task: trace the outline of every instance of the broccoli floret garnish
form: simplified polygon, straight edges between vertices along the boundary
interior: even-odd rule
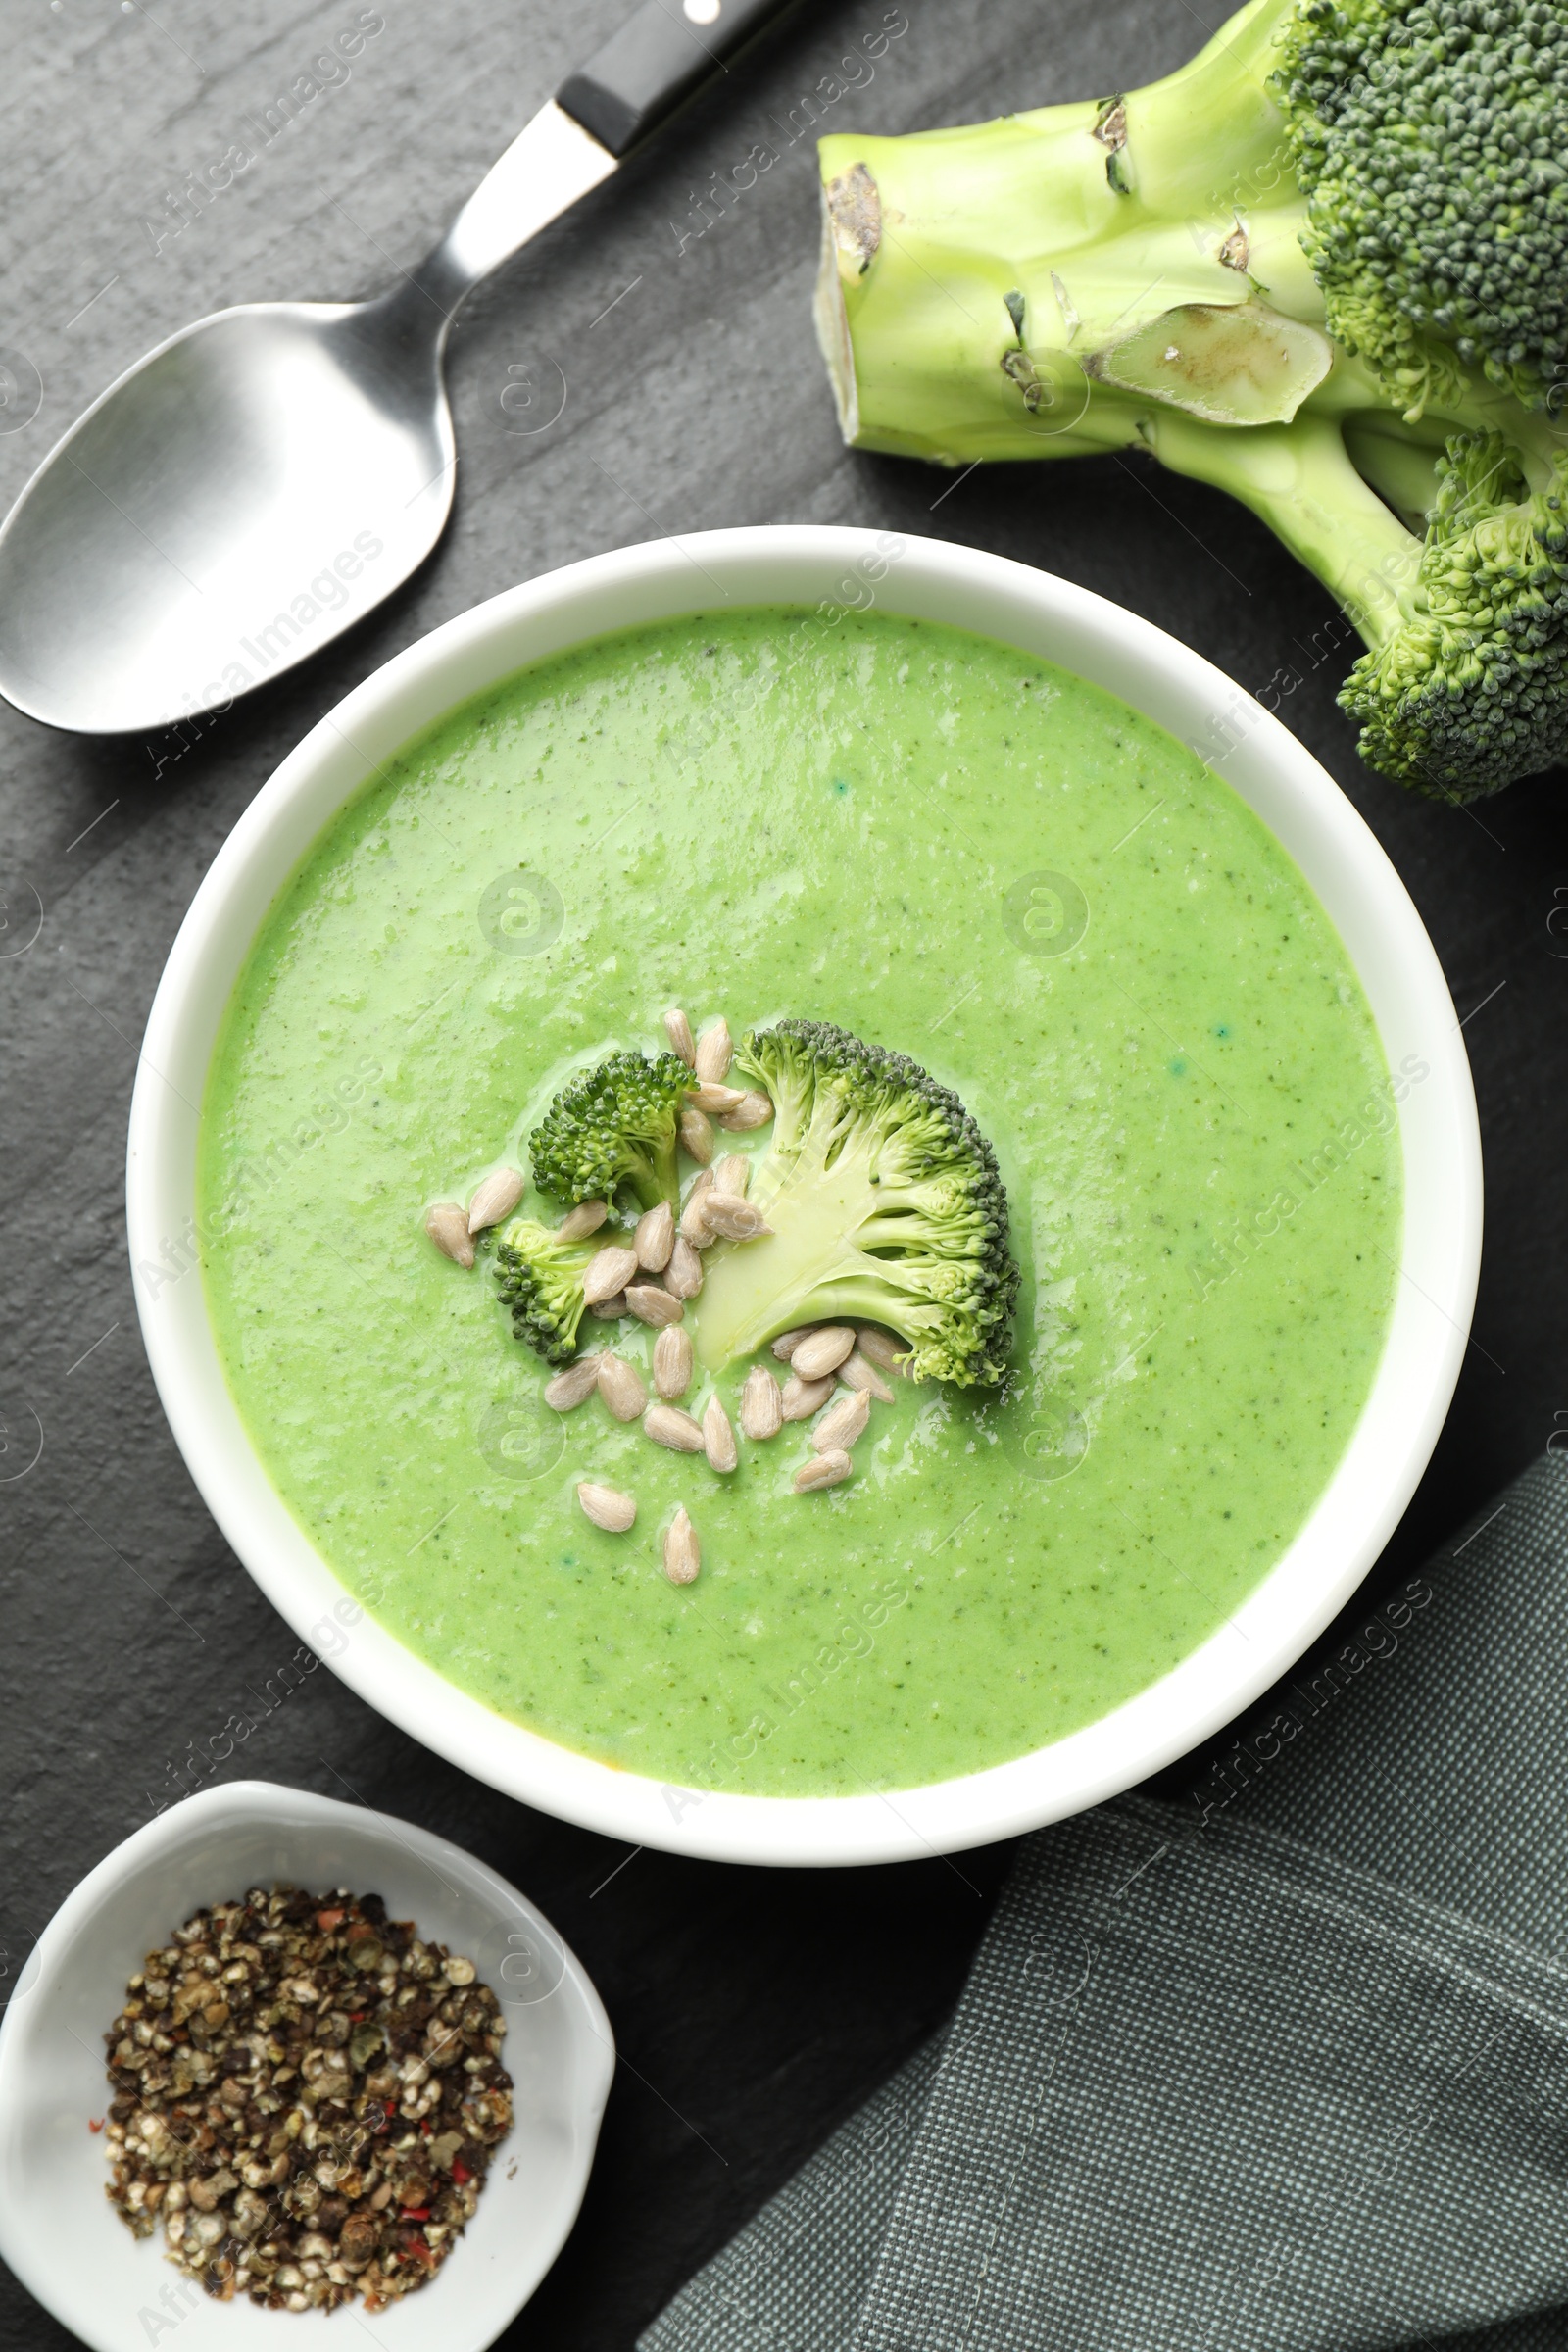
[[[495,1246],[496,1281],[501,1300],[510,1310],[516,1337],[551,1364],[565,1364],[576,1352],[576,1336],[585,1307],[582,1282],[588,1265],[602,1244],[602,1236],[567,1242],[533,1220],[516,1219],[507,1227]]]
[[[528,1140],[533,1177],[540,1189],[571,1205],[596,1198],[610,1203],[626,1191],[643,1210],[678,1199],[676,1151],[682,1097],[695,1083],[691,1070],[674,1054],[664,1053],[652,1059],[635,1050],[615,1054],[575,1075],[555,1099]]]
[[[820,147],[829,228],[817,318],[849,441],[946,464],[1136,450],[1244,499],[1338,597],[1369,646],[1343,693],[1371,765],[1437,796],[1463,800],[1568,758],[1568,567],[1562,538],[1568,384],[1568,13],[1558,0],[1251,0],[1188,67],[1143,91],[892,140],[834,136]]]
[[[695,1312],[698,1359],[715,1371],[797,1324],[850,1318],[884,1324],[910,1344],[912,1376],[968,1385],[999,1383],[1008,1358],[1019,1275],[1009,1250],[1006,1197],[992,1148],[958,1099],[908,1057],[865,1043],[832,1024],[791,1019],[744,1039],[735,1063],[774,1100],[775,1117],[770,1152],[753,1175],[749,1197],[764,1213],[771,1233],[763,1239],[714,1247]]]

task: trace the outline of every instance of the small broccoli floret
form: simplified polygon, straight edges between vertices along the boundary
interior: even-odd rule
[[[1424,459],[1431,503],[1424,538],[1416,537],[1357,471],[1335,421],[1302,416],[1292,426],[1247,434],[1223,433],[1182,416],[1160,419],[1155,442],[1163,463],[1244,499],[1332,587],[1367,643],[1340,698],[1363,728],[1360,748],[1369,764],[1432,797],[1460,802],[1493,792],[1568,755],[1568,449],[1532,463],[1542,486],[1532,489],[1517,443],[1499,434],[1457,433]],[[1366,445],[1361,462],[1379,472],[1385,461]],[[1412,468],[1407,490],[1419,496],[1419,468]]]
[[[828,1023],[789,1019],[745,1039],[735,1063],[774,1100],[775,1121],[770,1152],[754,1174],[749,1192],[771,1228],[768,1238],[714,1248],[696,1311],[698,1355],[707,1369],[717,1369],[798,1323],[850,1318],[884,1324],[910,1344],[912,1375],[969,1386],[999,1383],[1008,1356],[1019,1275],[1008,1246],[1007,1201],[992,1148],[958,1099],[906,1056],[874,1047]]]
[[[495,1248],[497,1289],[503,1303],[510,1309],[516,1337],[551,1364],[567,1363],[575,1353],[577,1332],[585,1307],[583,1282],[586,1269],[601,1244],[600,1236],[564,1244],[556,1233],[529,1219],[517,1219],[506,1228]]]
[[[821,143],[826,223],[817,323],[849,441],[963,466],[980,460],[1136,450],[1245,499],[1335,593],[1368,643],[1342,699],[1362,723],[1362,756],[1387,773],[1447,798],[1468,798],[1568,758],[1568,623],[1561,598],[1560,518],[1568,391],[1568,9],[1561,0],[1250,0],[1188,66],[1147,88],[949,130],[879,139],[841,133]]]
[[[573,1077],[556,1098],[528,1141],[533,1177],[540,1189],[571,1205],[595,1198],[612,1203],[621,1192],[629,1193],[643,1211],[678,1197],[676,1149],[682,1097],[696,1083],[686,1064],[669,1052],[651,1059],[637,1051],[618,1052]]]
[[[1498,435],[1468,435],[1450,440],[1415,581],[1398,627],[1374,635],[1372,647],[1357,662],[1339,699],[1363,725],[1362,754],[1380,771],[1422,789],[1458,791],[1463,798],[1502,788],[1516,776],[1548,766],[1568,750],[1568,452],[1557,459],[1551,490],[1532,494],[1508,443]]]

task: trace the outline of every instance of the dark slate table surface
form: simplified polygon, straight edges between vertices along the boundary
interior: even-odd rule
[[[789,125],[848,45],[883,23],[884,0],[808,1],[638,161],[475,295],[455,329],[449,369],[462,454],[453,525],[426,568],[362,628],[204,731],[154,745],[71,741],[0,709],[0,1542],[5,1584],[4,1831],[0,1930],[9,1974],[76,1878],[173,1793],[197,1750],[297,1647],[208,1520],[165,1425],[140,1347],[124,1245],[122,1155],[139,1034],[169,945],[209,859],[276,760],[352,684],[451,614],[565,561],[655,534],[745,522],[838,520],[936,533],[1044,565],[1130,604],[1255,689],[1295,676],[1281,712],[1340,780],[1393,856],[1430,927],[1468,1030],[1488,1152],[1489,1235],[1476,1334],[1446,1431],[1389,1564],[1410,1565],[1568,1423],[1558,1326],[1568,1139],[1561,1040],[1568,977],[1546,923],[1568,870],[1558,789],[1531,784],[1470,814],[1421,804],[1361,771],[1333,698],[1340,662],[1311,657],[1327,600],[1239,508],[1132,462],[978,471],[962,481],[842,451],[808,321],[818,228],[811,149]],[[201,313],[247,298],[361,296],[419,256],[516,128],[622,11],[622,0],[443,1],[261,0],[243,10],[193,0],[7,0],[2,344],[21,393],[0,414],[0,502],[84,404],[147,347]],[[582,1955],[611,2010],[624,2055],[583,2218],[554,2273],[508,2340],[624,2352],[642,2323],[946,2012],[1006,1863],[1005,1849],[871,1871],[766,1875],[626,1850],[494,1795],[389,1727],[320,1669],[221,1767],[360,1796],[466,1842],[530,1890]],[[827,112],[830,126],[895,131],[1123,86],[1175,67],[1220,15],[1207,0],[906,0],[874,78]],[[351,68],[269,142],[265,113],[352,25],[381,24]],[[781,159],[696,237],[697,198],[760,141]],[[6,2280],[4,2342],[37,2352],[68,2339]],[[256,161],[204,209],[169,198],[239,143]],[[556,383],[567,390],[559,417],[519,408],[508,385]],[[24,422],[30,368],[43,384],[40,413]]]

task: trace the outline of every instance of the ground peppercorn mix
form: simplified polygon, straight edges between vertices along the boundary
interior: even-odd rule
[[[220,2300],[243,2293],[269,2309],[331,2309],[361,2294],[373,2310],[428,2281],[475,2211],[491,2154],[512,2125],[511,2080],[500,2064],[504,2025],[494,1993],[477,1982],[474,1964],[387,1917],[379,1896],[315,1895],[284,1887],[198,1911],[129,1981],[127,2001],[109,2033],[111,2199],[138,2236],[163,2227],[171,2259]]]

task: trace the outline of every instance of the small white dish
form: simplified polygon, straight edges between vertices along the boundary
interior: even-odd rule
[[[202,1791],[154,1819],[107,1856],[69,1895],[30,1953],[0,2028],[0,2255],[37,2300],[96,2352],[141,2352],[177,2334],[179,2352],[243,2352],[243,2347],[337,2346],[357,2334],[350,2312],[394,2352],[479,2352],[497,2338],[539,2284],[568,2233],[583,2196],[615,2063],[611,2024],[582,1967],[539,1913],[509,1883],[459,1847],[398,1819],[270,1783],[241,1782]],[[274,2313],[240,2299],[218,2303],[165,2259],[161,2235],[137,2240],[107,2199],[106,2139],[88,2127],[105,2116],[108,2096],[103,2038],[144,1955],[203,1905],[279,1884],[381,1894],[390,1913],[471,1958],[502,2004],[507,2026],[503,2062],[514,2080],[514,2125],[496,2154],[474,2219],[432,2282],[368,2320],[355,2304],[338,2313]]]
[[[1306,748],[1229,677],[1143,618],[1067,581],[978,550],[898,534],[816,525],[748,527],[658,541],[602,555],[518,586],[453,619],[389,662],[322,718],[264,786],[213,861],[172,950],[143,1038],[127,1140],[127,1234],[144,1343],[177,1445],[224,1536],[282,1616],[363,1698],[433,1750],[513,1796],[619,1839],[726,1861],[817,1866],[908,1859],[1004,1838],[1070,1814],[1130,1787],[1211,1736],[1270,1688],[1346,1604],[1398,1524],[1440,1434],[1466,1348],[1479,1271],[1483,1197],[1479,1130],[1464,1039],[1435,951],[1404,886],[1369,828]],[[268,908],[312,843],[385,760],[443,713],[526,664],[601,635],[715,606],[803,606],[821,619],[852,606],[956,625],[1043,657],[1118,696],[1200,755],[1276,836],[1318,897],[1359,974],[1393,1073],[1405,1173],[1403,1251],[1383,1359],[1347,1451],[1294,1541],[1233,1616],[1170,1672],[1108,1714],[1048,1746],[980,1772],[895,1791],[822,1797],[762,1797],[678,1788],[573,1751],[494,1711],[420,1659],[353,1599],[274,1489],[229,1393],[194,1261],[198,1110],[224,1007]],[[1023,840],[1014,855],[1048,863],[1044,844]]]

